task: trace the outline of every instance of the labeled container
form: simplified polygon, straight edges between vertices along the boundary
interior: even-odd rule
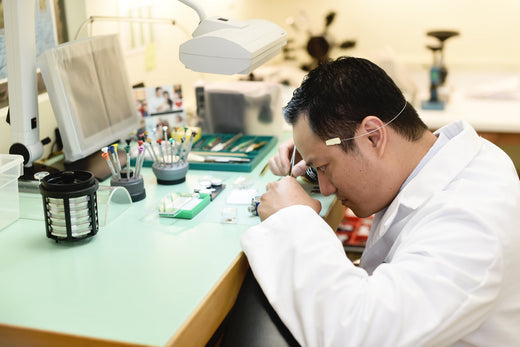
[[[23,157],[19,155],[7,154],[0,154],[0,230],[18,219],[20,215],[19,197],[18,190],[18,179],[23,173]]]

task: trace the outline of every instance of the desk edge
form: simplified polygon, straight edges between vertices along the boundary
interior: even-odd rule
[[[165,346],[169,347],[174,346],[204,346],[211,338],[235,303],[237,297],[247,270],[249,266],[245,254],[241,251],[228,268],[225,273],[212,288],[202,301],[178,330]]]

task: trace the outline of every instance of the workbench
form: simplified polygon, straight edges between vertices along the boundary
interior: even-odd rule
[[[90,239],[71,243],[54,241],[46,237],[41,196],[36,193],[20,193],[21,218],[0,231],[0,346],[202,346],[207,343],[233,305],[248,267],[247,260],[240,248],[240,236],[251,226],[261,222],[259,218],[251,214],[245,205],[236,205],[237,219],[235,224],[222,223],[222,210],[228,206],[227,197],[234,189],[244,189],[233,184],[238,181],[247,182],[260,194],[265,191],[266,182],[279,179],[268,171],[263,175],[259,174],[276,148],[250,173],[236,172],[189,170],[186,182],[176,185],[157,185],[151,168],[143,168],[146,198],[130,205],[117,216],[113,217]],[[189,192],[208,175],[221,179],[227,187],[209,205],[191,220],[159,217],[156,212],[157,204],[164,195],[170,192]],[[334,198],[315,195],[323,203],[322,216],[335,228],[343,216],[344,208]]]

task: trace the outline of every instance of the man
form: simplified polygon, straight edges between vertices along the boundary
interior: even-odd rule
[[[293,141],[282,145],[277,155],[269,163],[274,174],[289,174],[289,157],[294,145],[302,160],[291,170],[294,176],[302,174],[307,166],[316,168],[322,195],[333,194],[360,217],[376,214],[359,268],[350,262],[334,232],[319,216],[320,203],[306,194],[295,178],[289,176],[268,185],[257,207],[262,223],[249,229],[242,237],[242,245],[256,278],[269,301],[299,343],[305,346],[520,346],[520,230],[518,218],[520,210],[520,183],[512,162],[499,148],[479,137],[469,124],[459,120],[432,134],[384,71],[367,60],[349,57],[325,63],[309,73],[284,110],[285,119],[293,125]]]
[[[151,96],[150,97],[148,101],[148,108],[150,113],[152,114],[161,112],[160,107],[164,104],[165,100],[163,95],[163,91],[162,87],[156,87],[155,90],[155,94]]]

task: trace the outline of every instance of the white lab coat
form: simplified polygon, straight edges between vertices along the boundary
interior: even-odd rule
[[[346,258],[341,243],[327,224],[310,207],[294,206],[283,209],[256,226],[252,227],[243,235],[241,242],[255,276],[271,304],[298,341],[305,346],[520,346],[520,184],[512,162],[500,149],[482,138],[465,122],[457,122],[440,129],[450,139],[402,190],[384,212],[376,230],[371,230],[369,245],[391,228],[397,227],[402,230],[383,263],[370,275],[363,269],[355,266]]]

